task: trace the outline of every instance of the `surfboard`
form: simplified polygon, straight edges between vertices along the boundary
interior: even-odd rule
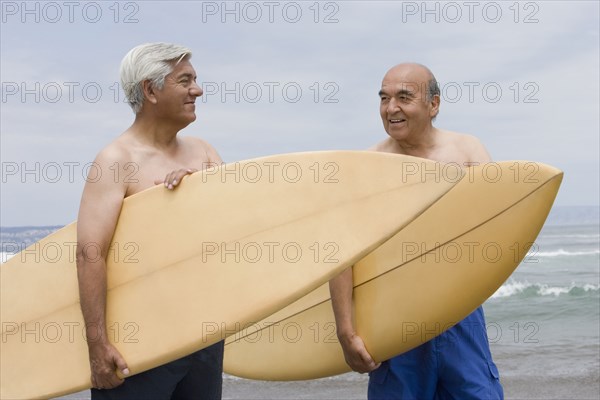
[[[250,322],[260,320],[303,296],[366,255],[421,213],[460,180],[460,174],[439,183],[434,175],[424,177],[413,171],[422,167],[435,168],[435,163],[423,164],[412,158],[368,152],[341,151],[290,154],[262,158],[210,168],[187,177],[174,192],[157,186],[125,199],[107,258],[108,277],[107,322],[109,338],[124,356],[133,375],[213,344],[242,329]],[[75,260],[76,226],[74,222],[18,253],[0,267],[2,339],[0,357],[0,397],[9,399],[53,397],[89,388],[91,384],[84,324],[80,310]],[[410,168],[410,173],[401,179],[386,172]],[[90,258],[98,251],[91,243],[85,250]]]
[[[409,350],[433,338],[463,319],[495,292],[521,262],[535,262],[535,240],[550,210],[562,180],[562,172],[544,164],[522,161],[485,164],[469,168],[462,180],[423,213],[385,243],[353,266],[355,324],[357,332],[363,339],[368,350],[376,361],[382,361]],[[350,371],[338,341],[328,288],[325,284],[289,306],[227,339],[225,349],[224,371],[243,378],[266,380],[301,380],[325,377]]]

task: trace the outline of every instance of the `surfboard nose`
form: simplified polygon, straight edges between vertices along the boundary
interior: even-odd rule
[[[529,189],[532,193],[544,186],[548,186],[545,190],[547,196],[552,197],[547,199],[551,206],[556,196],[564,176],[564,172],[556,167],[541,162],[525,161],[506,161],[501,163],[505,172],[512,176],[514,186],[521,186],[524,188]]]
[[[539,162],[519,160],[514,161],[506,161],[502,163],[508,165],[508,169],[514,171],[513,175],[517,180],[522,179],[523,183],[532,183],[535,181],[546,182],[555,178],[562,181],[564,175],[563,171],[551,165]]]
[[[540,186],[548,186],[548,190],[553,194],[553,202],[558,192],[560,187],[562,183],[564,176],[564,172],[561,170],[552,166],[545,164],[540,164],[540,179],[545,182]]]

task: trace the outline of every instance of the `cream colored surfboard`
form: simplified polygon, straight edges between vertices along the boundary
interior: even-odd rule
[[[500,162],[471,168],[458,184],[400,232],[355,265],[353,269],[356,328],[375,360],[382,361],[409,350],[431,339],[464,318],[496,291],[526,255],[537,236],[552,205],[562,179],[562,172],[546,165],[530,162]],[[228,338],[225,348],[225,372],[242,377],[265,380],[298,380],[324,377],[349,371],[337,339],[328,286],[325,284],[288,307]],[[535,261],[535,253],[527,257]]]
[[[108,256],[108,333],[134,374],[175,359],[212,344],[241,329],[252,321],[258,321],[313,290],[346,267],[352,265],[397,232],[438,199],[461,178],[456,175],[440,183],[433,174],[424,178],[419,172],[422,166],[432,168],[435,163],[424,165],[412,158],[368,152],[318,152],[267,157],[208,169],[187,177],[174,192],[159,186],[126,198]],[[0,267],[2,331],[0,377],[2,399],[51,397],[90,388],[90,376],[83,320],[80,311],[75,261],[76,226],[74,222],[16,255]],[[388,172],[403,170],[411,171],[404,178]],[[97,248],[89,244],[88,256],[93,258]]]

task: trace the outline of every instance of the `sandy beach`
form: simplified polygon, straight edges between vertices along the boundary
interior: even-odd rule
[[[230,377],[225,377],[223,387],[223,400],[290,400],[294,399],[317,400],[353,400],[366,399],[368,376],[356,374],[346,374],[337,377],[298,382],[269,382],[248,380]],[[549,378],[541,376],[522,376],[502,379],[506,399],[554,399],[558,400],[575,399],[579,400],[588,399],[597,399],[600,392],[600,382],[598,376],[593,376],[577,378]],[[89,390],[60,398],[62,400],[90,400]]]
[[[316,399],[320,400],[333,399],[346,399],[350,400],[367,399],[367,375],[346,379],[340,377],[333,379],[323,379],[305,382],[264,382],[240,380],[229,381],[224,384],[223,399],[255,400],[262,399]],[[600,392],[600,386],[598,380],[594,383],[586,379],[549,379],[542,377],[505,378],[503,382],[506,399],[597,399]]]

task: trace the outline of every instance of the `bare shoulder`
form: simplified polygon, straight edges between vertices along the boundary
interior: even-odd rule
[[[128,145],[127,141],[121,137],[119,137],[110,143],[100,151],[97,155],[95,159],[95,163],[101,167],[114,165],[115,163],[124,164],[128,162],[132,161],[132,155]]]
[[[482,163],[491,161],[491,158],[487,150],[481,141],[475,136],[468,134],[450,131],[445,131],[446,136],[453,147],[460,150],[467,162],[478,163]]]
[[[182,143],[192,148],[195,154],[204,154],[208,161],[212,163],[222,164],[223,162],[221,158],[215,148],[210,144],[206,141],[198,137],[190,136],[181,137]]]
[[[123,169],[128,167],[134,161],[132,151],[126,140],[120,137],[110,143],[97,154],[94,161],[89,169],[84,190],[84,198],[95,204],[98,203],[97,199],[104,199],[109,195],[121,200],[125,197],[129,186],[127,180],[121,178]]]
[[[93,167],[89,170],[81,200],[78,218],[78,241],[88,242],[93,241],[105,244],[110,241],[123,200],[126,196],[128,186],[124,179],[117,179],[120,168],[131,161],[131,153],[125,141],[120,136],[100,151],[94,160]]]
[[[442,137],[445,138],[445,142],[454,144],[462,147],[466,146],[470,146],[474,145],[479,142],[480,143],[479,139],[473,135],[449,130],[437,129],[442,133]]]

